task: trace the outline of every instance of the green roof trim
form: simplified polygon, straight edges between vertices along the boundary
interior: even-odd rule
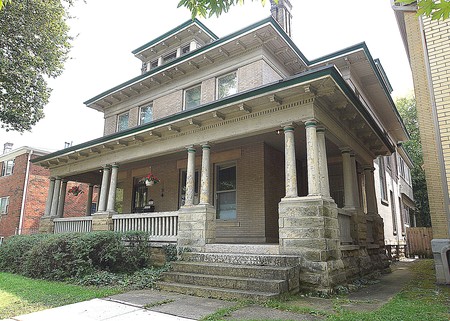
[[[280,81],[236,94],[198,107],[194,109],[180,112],[157,120],[149,123],[105,136],[76,145],[70,147],[32,160],[33,163],[44,161],[64,154],[87,148],[90,146],[99,144],[126,136],[159,126],[165,125],[175,121],[217,108],[223,105],[231,104],[259,95],[283,89],[283,88],[324,77],[331,76],[344,93],[351,101],[358,110],[389,149],[391,152],[395,152],[395,147],[389,139],[387,133],[380,128],[346,82],[334,65],[330,66],[323,66],[294,76]]]
[[[225,42],[241,34],[266,24],[270,23],[274,28],[278,30],[283,37],[292,47],[297,54],[308,64],[308,61],[295,45],[290,38],[272,17],[269,17],[246,27],[238,31],[232,33],[217,40],[178,58],[173,60],[170,62],[155,68],[145,73],[135,77],[108,90],[84,102],[85,105],[89,105],[112,93],[117,91],[127,86],[151,76],[166,68],[167,68],[189,59],[193,56],[208,50]]]
[[[142,51],[151,46],[156,44],[169,36],[178,32],[193,24],[197,24],[208,34],[215,40],[219,39],[218,38],[213,32],[197,19],[189,19],[189,20],[158,37],[147,43],[132,51],[133,54],[136,54]]]

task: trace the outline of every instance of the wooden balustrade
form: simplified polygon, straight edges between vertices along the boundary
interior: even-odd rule
[[[54,234],[67,233],[71,233],[76,232],[81,233],[92,232],[92,217],[88,216],[86,217],[80,217],[60,218],[56,218],[53,220],[54,224]]]

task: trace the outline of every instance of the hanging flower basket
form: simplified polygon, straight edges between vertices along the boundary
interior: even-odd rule
[[[149,174],[140,181],[142,181],[144,182],[146,186],[152,186],[159,183],[160,181],[157,177],[152,174]]]
[[[67,193],[68,194],[74,194],[72,195],[77,196],[85,192],[82,190],[80,185],[77,186],[74,186],[69,189]]]

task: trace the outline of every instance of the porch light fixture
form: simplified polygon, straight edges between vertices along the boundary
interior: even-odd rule
[[[278,129],[275,131],[276,135],[282,135],[284,131],[282,130],[284,129]]]

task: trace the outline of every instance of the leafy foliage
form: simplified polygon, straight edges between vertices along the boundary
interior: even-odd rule
[[[403,146],[411,158],[414,164],[414,166],[411,171],[412,181],[414,192],[414,196],[418,213],[417,222],[418,226],[431,226],[431,222],[425,173],[423,166],[423,160],[422,147],[417,117],[416,100],[412,97],[404,97],[396,100],[397,108],[410,135],[410,140],[404,143]]]
[[[0,1],[0,125],[7,130],[15,130],[19,131],[30,130],[32,125],[44,117],[43,108],[48,103],[51,91],[48,87],[46,77],[55,78],[62,73],[64,63],[68,56],[71,38],[68,34],[69,28],[66,22],[69,17],[66,10],[72,4],[72,0],[6,0]]]
[[[0,270],[24,275],[35,278],[58,280],[63,280],[75,277],[80,277],[100,271],[119,272],[133,272],[141,268],[148,266],[150,262],[149,257],[147,237],[146,233],[138,233],[92,232],[94,233],[79,234],[73,233],[54,235],[15,236],[9,239],[0,248]]]
[[[432,0],[418,0],[420,1],[410,0],[397,0],[397,2],[407,4],[411,4],[417,2],[417,9],[418,7],[417,15],[423,15],[429,17],[433,20],[438,20],[440,19],[444,20],[449,18],[450,14],[450,0],[442,0],[438,1]]]

